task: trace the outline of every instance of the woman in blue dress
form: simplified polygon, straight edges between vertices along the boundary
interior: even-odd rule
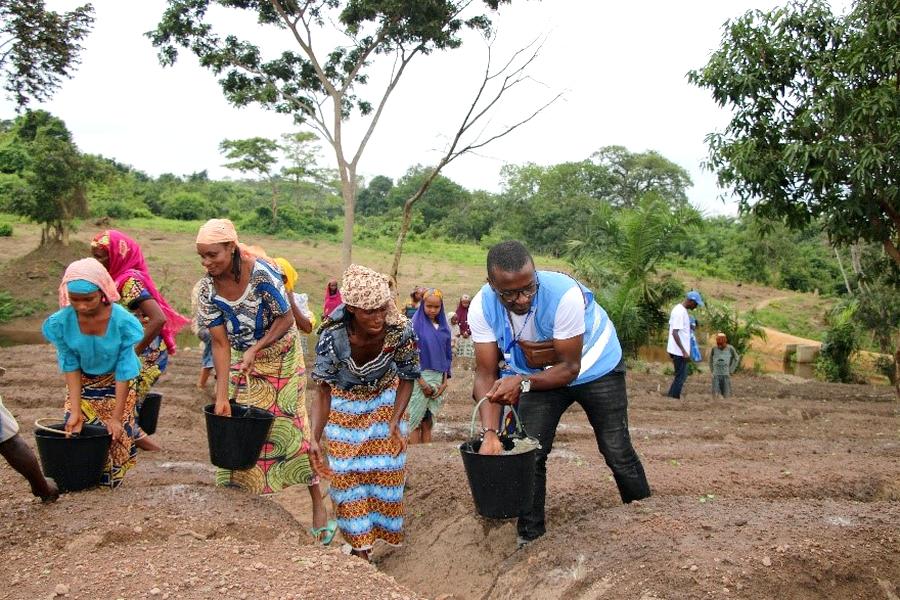
[[[116,487],[122,482],[127,471],[135,465],[137,452],[134,438],[137,431],[134,418],[136,395],[132,382],[142,367],[133,347],[145,336],[142,325],[129,311],[117,303],[119,295],[114,282],[102,264],[91,257],[70,263],[63,277],[59,292],[60,309],[44,322],[42,330],[45,338],[56,347],[60,371],[64,373],[68,392],[65,404],[65,431],[70,434],[80,432],[84,423],[104,425],[112,436],[110,451],[101,480],[102,485]]]

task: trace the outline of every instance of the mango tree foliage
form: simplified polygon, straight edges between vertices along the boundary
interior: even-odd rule
[[[688,172],[683,168],[655,151],[634,153],[621,146],[606,146],[594,153],[591,158],[594,163],[605,168],[609,178],[609,191],[605,198],[614,205],[629,208],[636,206],[640,198],[645,194],[652,193],[673,204],[687,204],[687,189],[693,185]]]
[[[270,184],[272,196],[271,198],[272,206],[271,212],[273,223],[278,221],[278,197],[279,193],[277,177],[273,170],[279,158],[274,154],[281,149],[275,140],[259,137],[245,139],[233,140],[223,140],[220,144],[220,150],[230,162],[223,164],[226,168],[245,173],[257,175]]]
[[[877,242],[896,263],[900,264],[900,39],[900,3],[896,0],[857,0],[846,16],[834,16],[825,0],[797,0],[770,12],[750,11],[726,24],[721,44],[706,66],[687,75],[692,83],[710,90],[716,103],[733,111],[726,130],[708,135],[709,167],[717,172],[720,184],[736,193],[742,209],[799,228],[819,218],[832,241],[847,244],[862,240]]]
[[[236,106],[255,104],[293,117],[296,124],[307,124],[333,148],[339,172],[344,209],[343,263],[350,264],[355,203],[357,194],[359,162],[391,95],[413,58],[441,50],[451,50],[463,44],[461,35],[467,28],[487,32],[491,22],[484,13],[463,17],[463,11],[472,8],[473,0],[300,0],[171,0],[155,31],[148,34],[159,51],[162,64],[174,64],[180,48],[188,49],[218,77],[226,98]],[[213,7],[238,11],[267,29],[272,49],[268,50],[232,32],[222,32],[208,18]],[[354,146],[345,136],[343,123],[352,117],[362,120],[362,137]],[[390,76],[377,89],[368,80],[377,63],[383,63]],[[508,0],[482,0],[492,10]]]
[[[5,79],[4,88],[19,108],[26,106],[31,100],[46,101],[58,88],[62,79],[71,77],[81,49],[80,42],[89,32],[94,19],[92,6],[88,3],[69,12],[59,13],[46,9],[43,0],[1,0],[0,5],[0,69]]]
[[[16,119],[11,129],[0,137],[0,173],[18,178],[18,184],[12,183],[8,176],[5,181],[18,194],[11,210],[42,225],[42,245],[52,241],[60,241],[67,246],[74,219],[87,215],[86,186],[91,177],[91,164],[77,149],[69,132],[61,120],[44,111],[29,111]]]

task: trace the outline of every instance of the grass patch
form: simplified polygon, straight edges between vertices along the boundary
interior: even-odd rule
[[[793,297],[776,301],[763,308],[757,310],[757,315],[762,325],[793,335],[813,340],[821,341],[826,330],[825,315],[833,304],[834,300],[808,295],[800,295]]]

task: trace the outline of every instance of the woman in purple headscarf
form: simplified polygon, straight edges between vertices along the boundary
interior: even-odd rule
[[[443,403],[443,396],[451,371],[452,352],[451,347],[451,332],[444,312],[443,297],[440,290],[432,288],[423,292],[422,299],[412,319],[413,327],[418,338],[421,372],[408,406],[410,443],[431,443],[432,431],[436,415]]]

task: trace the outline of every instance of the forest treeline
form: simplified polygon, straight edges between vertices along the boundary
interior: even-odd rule
[[[619,146],[604,147],[582,161],[543,166],[534,164],[508,165],[501,172],[501,192],[469,190],[445,176],[438,177],[415,208],[409,241],[436,239],[487,246],[502,239],[525,239],[535,253],[560,257],[606,254],[621,242],[612,223],[624,223],[642,211],[641,203],[652,202],[654,211],[664,213],[673,228],[656,250],[665,266],[729,280],[754,282],[792,290],[840,295],[844,284],[832,249],[815,225],[799,231],[752,217],[706,216],[689,204],[686,193],[692,182],[686,170],[654,151],[634,152]],[[268,166],[251,147],[235,179],[213,180],[203,171],[187,174],[164,173],[156,177],[111,158],[81,153],[62,121],[40,110],[0,124],[0,211],[18,214],[48,224],[48,234],[61,238],[68,219],[127,219],[156,216],[184,221],[228,216],[244,230],[288,237],[338,239],[344,207],[335,174],[318,165],[314,137],[288,134],[268,148]],[[381,174],[361,183],[356,206],[356,241],[397,237],[403,204],[427,174],[427,166],[415,165],[396,181]]]
[[[664,330],[668,308],[686,290],[675,274],[682,272],[836,297],[844,308],[854,295],[862,296],[852,307],[867,329],[876,330],[900,310],[890,295],[891,282],[879,283],[880,248],[863,244],[837,251],[815,221],[800,229],[749,214],[738,217],[707,216],[688,202],[687,191],[692,183],[686,170],[655,151],[636,152],[620,146],[606,146],[581,161],[549,165],[508,165],[502,169],[500,191],[469,190],[444,175],[438,176],[415,207],[407,244],[438,240],[486,247],[507,238],[524,239],[534,253],[567,259],[573,271],[598,290],[619,331],[624,345],[631,353]],[[223,165],[235,171],[235,179],[214,180],[205,171],[154,176],[110,158],[81,153],[63,121],[43,111],[28,111],[14,120],[0,122],[0,212],[18,214],[43,225],[43,241],[66,240],[70,229],[79,220],[121,220],[158,217],[187,221],[227,216],[243,231],[299,239],[340,240],[344,206],[336,173],[319,165],[317,139],[309,133],[287,133],[279,139],[222,140]],[[430,172],[427,166],[413,165],[397,181],[381,174],[359,184],[354,239],[359,243],[388,248],[398,236],[404,204]],[[736,327],[754,315],[737,315],[720,305],[718,323]],[[893,345],[884,339],[885,352]]]

